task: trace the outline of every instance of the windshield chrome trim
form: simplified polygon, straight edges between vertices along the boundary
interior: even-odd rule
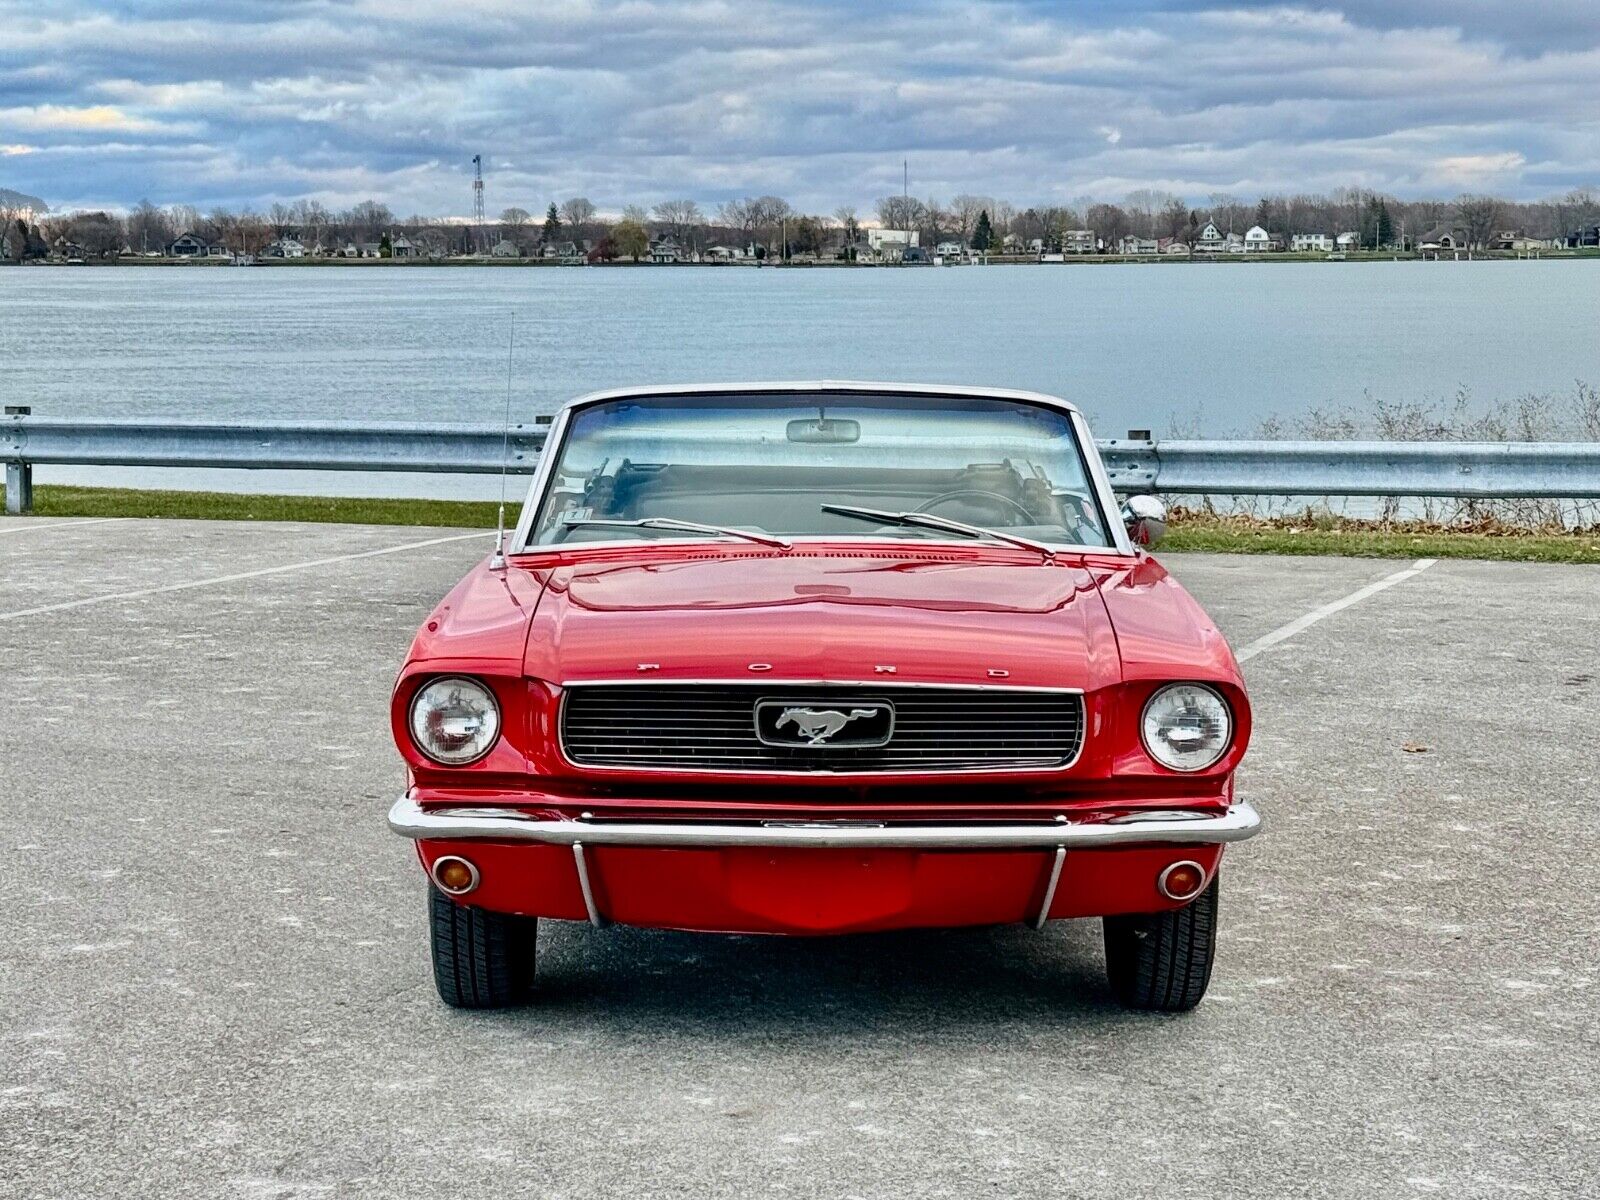
[[[782,395],[824,392],[1010,400],[1054,409],[1068,414],[1088,476],[1092,480],[1101,518],[1112,545],[1091,547],[1068,543],[1046,543],[1059,553],[1133,557],[1138,554],[1123,526],[1107,473],[1082,413],[1074,404],[1058,396],[1024,390],[961,385],[826,380],[805,381],[683,384],[625,387],[591,392],[568,401],[555,413],[506,553],[516,555],[570,551],[574,545],[529,546],[533,521],[546,490],[573,413],[591,405],[623,399],[661,396]],[[587,542],[580,545],[611,548],[704,541],[700,539],[655,538],[647,540]],[[846,539],[817,535],[798,535],[791,539],[796,545],[811,541],[866,541],[904,545],[909,539]],[[928,541],[923,545],[972,545],[970,541],[943,543]]]

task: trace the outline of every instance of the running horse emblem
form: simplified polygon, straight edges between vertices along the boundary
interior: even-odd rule
[[[786,708],[781,713],[773,726],[779,730],[792,723],[809,745],[824,745],[854,720],[878,716],[881,710],[874,708],[858,708],[847,710],[832,710],[808,708]]]

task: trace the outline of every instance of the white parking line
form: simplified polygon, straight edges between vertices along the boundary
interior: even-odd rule
[[[403,552],[475,538],[493,537],[494,530],[431,539],[354,553],[263,568],[221,576],[91,597],[0,614],[0,621],[68,610],[88,606],[219,585],[293,571]]]
[[[1346,596],[1315,609],[1246,645],[1235,654],[1240,664],[1295,636],[1327,617],[1354,605],[1386,589],[1410,579],[1431,567],[1438,560],[1420,559],[1411,566],[1372,583]]]
[[[41,523],[35,523],[31,520],[13,525],[0,526],[0,535],[13,533],[30,532],[67,528],[78,526],[129,520],[134,518],[124,517],[116,518],[97,518]]]

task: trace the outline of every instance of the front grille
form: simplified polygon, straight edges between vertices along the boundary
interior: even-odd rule
[[[1083,738],[1083,698],[1078,693],[1008,689],[836,684],[807,685],[706,683],[645,685],[598,683],[574,685],[566,689],[561,718],[562,746],[568,759],[578,765],[714,771],[865,772],[1040,768],[1060,767],[1076,759]],[[776,701],[779,715],[788,707],[862,713],[888,703],[893,709],[893,728],[885,743],[871,746],[769,745],[758,736],[756,711],[761,701]],[[860,727],[867,730],[877,718],[861,717]],[[846,741],[853,733],[848,727],[835,736]],[[762,730],[773,740],[770,715]],[[791,740],[797,740],[792,720],[786,727]]]

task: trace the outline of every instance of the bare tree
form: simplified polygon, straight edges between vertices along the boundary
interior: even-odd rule
[[[764,195],[746,201],[751,225],[758,237],[770,247],[781,237],[781,226],[795,214],[788,201],[776,196]]]
[[[331,222],[331,215],[321,202],[313,200],[303,200],[297,203],[297,217],[302,239],[306,241],[310,250],[314,253],[321,253],[325,251],[324,239]]]
[[[559,214],[572,239],[580,246],[588,235],[588,228],[595,218],[595,206],[585,197],[573,197],[560,204]]]
[[[925,207],[922,201],[904,196],[888,196],[877,201],[876,212],[881,226],[885,228],[907,230],[919,229],[923,222]]]
[[[1087,211],[1085,218],[1088,227],[1096,232],[1106,245],[1115,245],[1132,230],[1133,226],[1128,214],[1119,206],[1108,204],[1097,204]]]
[[[516,246],[519,254],[523,251],[528,235],[528,227],[532,215],[526,210],[519,207],[508,207],[501,212],[499,220],[504,238]]]
[[[155,251],[164,252],[174,235],[166,214],[146,200],[142,200],[129,215],[126,222],[129,246],[142,252]]]
[[[115,257],[123,244],[123,227],[117,219],[103,210],[73,215],[67,231],[68,239],[77,245],[86,256],[101,258]]]
[[[653,207],[653,214],[658,222],[664,226],[682,246],[696,241],[699,230],[704,223],[704,217],[696,201],[686,199],[660,202]]]
[[[168,218],[176,235],[199,232],[202,222],[200,213],[193,205],[183,204],[175,204],[168,209]]]
[[[1462,223],[1468,238],[1469,246],[1480,249],[1486,247],[1501,219],[1501,202],[1493,197],[1485,195],[1463,195],[1456,200],[1456,215]]]
[[[248,208],[239,215],[234,225],[234,245],[237,252],[248,255],[261,255],[272,239],[272,227],[267,220]]]
[[[958,236],[964,246],[969,243],[980,213],[986,211],[990,212],[992,225],[997,206],[991,198],[962,193],[952,198],[949,211],[953,230]]]
[[[1187,230],[1189,223],[1189,207],[1179,198],[1173,196],[1158,215],[1155,237],[1175,237]]]
[[[1244,208],[1236,196],[1225,192],[1217,192],[1207,195],[1208,215],[1209,219],[1216,224],[1223,233],[1233,231],[1235,223],[1242,223]]]
[[[835,221],[843,232],[844,242],[847,249],[854,246],[859,237],[860,227],[856,209],[852,206],[845,205],[835,209],[833,215]]]
[[[746,246],[754,239],[754,225],[750,200],[731,199],[719,205],[716,216],[719,224],[737,232],[740,239]]]
[[[374,200],[366,200],[355,205],[348,214],[346,220],[360,241],[372,242],[377,240],[383,231],[394,223],[394,216],[387,206]]]

